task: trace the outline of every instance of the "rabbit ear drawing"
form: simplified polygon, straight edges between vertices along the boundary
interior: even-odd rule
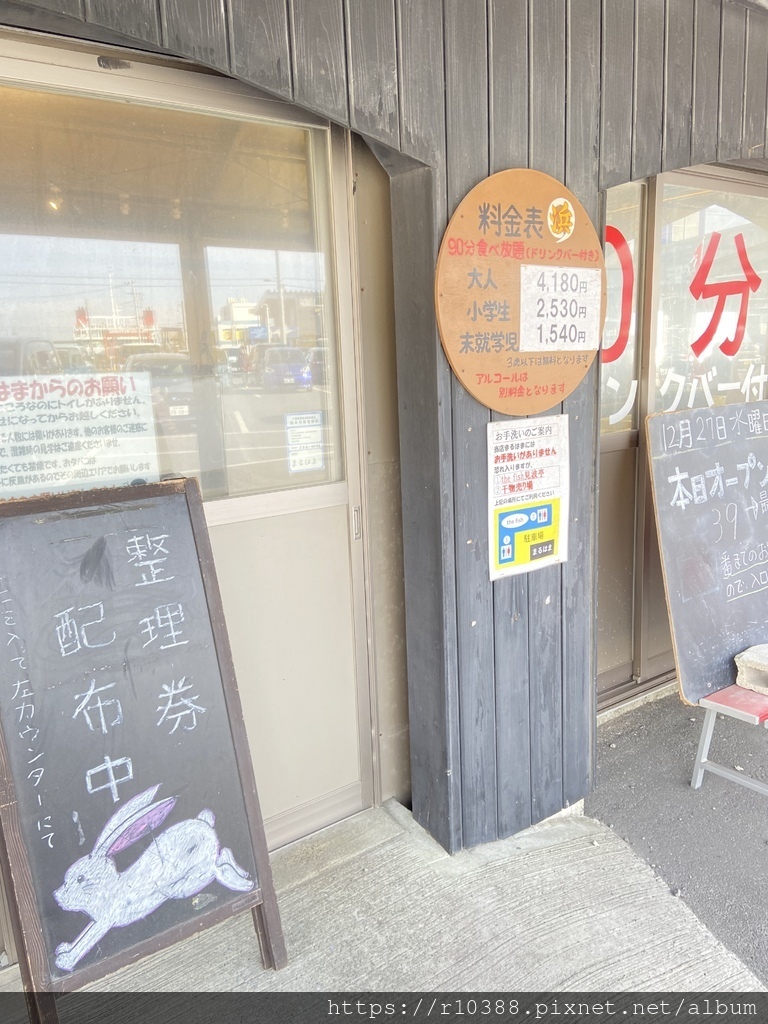
[[[151,802],[161,785],[157,785],[132,798],[109,819],[96,842],[92,854],[102,853],[110,857],[126,848],[150,831],[158,827],[165,819],[176,803],[176,797],[169,797],[151,804]]]

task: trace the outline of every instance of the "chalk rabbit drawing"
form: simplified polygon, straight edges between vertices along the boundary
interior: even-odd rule
[[[131,799],[109,819],[90,854],[76,861],[67,869],[63,884],[52,894],[62,909],[87,913],[93,919],[72,943],[64,942],[56,946],[56,966],[68,972],[114,927],[123,927],[145,918],[169,899],[183,899],[197,894],[215,879],[230,890],[251,891],[256,884],[237,863],[228,848],[220,849],[212,812],[204,808],[195,819],[186,819],[161,832],[133,864],[121,873],[117,870],[113,856],[159,826],[171,811],[177,798],[171,797],[152,803],[160,786],[156,785]]]

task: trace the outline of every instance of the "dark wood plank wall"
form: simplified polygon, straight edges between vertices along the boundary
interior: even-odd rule
[[[722,7],[721,18],[719,119],[720,130],[718,135],[717,158],[721,161],[741,156],[741,134],[743,126],[743,112],[746,36],[746,11],[743,7],[727,4]]]
[[[765,156],[767,71],[766,64],[766,52],[768,52],[768,19],[752,10],[747,12],[746,56],[744,114],[741,148],[751,158],[761,158]]]
[[[582,629],[582,609],[596,607],[596,574],[591,567],[596,565],[597,519],[594,511],[597,486],[597,462],[585,460],[582,453],[598,448],[599,371],[596,361],[586,379],[562,405],[569,417],[571,457],[571,518],[574,524],[585,523],[585,529],[571,529],[569,561],[563,566],[563,693],[562,697],[563,775],[563,805],[577,802],[588,791],[594,762],[596,632]],[[599,197],[594,185],[599,173],[599,142],[601,19],[600,5],[588,0],[569,0],[568,15],[566,150],[565,183],[584,205],[594,224],[599,224]]]
[[[562,749],[562,681],[563,659],[562,602],[562,568],[558,564],[528,574],[530,762],[532,822],[539,821],[562,808],[563,772]],[[529,0],[529,166],[564,181],[566,160],[565,129],[566,0]],[[515,770],[512,763],[505,770]],[[551,411],[559,414],[560,406]]]
[[[635,0],[635,44],[632,179],[637,179],[654,175],[660,172],[663,134],[659,129],[663,124],[662,116],[664,73],[664,54],[665,0]]]
[[[156,45],[163,43],[159,8],[157,0],[138,0],[130,5],[117,4],[112,0],[84,0],[84,10],[88,21],[101,25],[107,25],[115,31],[135,36]]]
[[[204,2],[191,2],[187,0],[159,0],[159,5],[163,46],[175,53],[180,53],[194,60],[216,68],[231,70],[230,55],[230,38],[224,0],[208,0]],[[114,14],[124,20],[132,5],[114,4]]]
[[[347,23],[347,55],[349,71],[350,113],[350,125],[354,130],[395,149],[399,149],[399,116],[396,33],[394,0],[345,0]]]
[[[691,165],[713,162],[717,159],[718,135],[717,131],[720,87],[720,60],[722,0],[696,0],[693,38],[694,43],[693,96],[691,151]]]
[[[293,96],[293,82],[286,0],[263,0],[257,5],[248,0],[228,0],[231,65],[231,73],[245,80],[259,83],[261,87],[277,97],[291,100]],[[106,4],[110,4],[110,0],[102,0]]]
[[[39,0],[36,3],[29,5],[65,15],[82,18],[84,14],[83,0]]]
[[[531,824],[530,698],[528,576],[523,574],[494,582],[494,652],[498,829],[499,835],[509,835]],[[489,0],[490,136],[490,171],[494,173],[505,168],[527,166],[529,159],[529,100],[528,3],[511,4],[504,0]],[[504,419],[494,412],[493,419]]]
[[[418,780],[413,787],[413,814],[449,851],[462,847],[462,792],[457,641],[452,418],[452,377],[437,336],[433,299],[435,259],[448,214],[447,195],[443,0],[396,0],[401,152],[429,166],[426,176],[410,170],[392,177],[393,245],[395,259],[396,335],[402,330],[403,346],[397,341],[398,395],[401,430],[401,475],[404,515],[404,558],[406,566],[406,608],[414,608],[407,640],[412,771]],[[417,238],[419,253],[429,252],[429,261],[419,266],[409,253],[414,240],[410,222],[428,217],[430,235]]]
[[[477,486],[478,470],[486,458],[489,410],[477,402],[452,376],[456,585],[458,644],[459,711],[462,792],[475,795],[462,803],[462,825],[464,845],[476,845],[497,837],[497,806],[493,588],[488,578],[487,495]],[[445,0],[445,40],[448,215],[452,214],[463,196],[489,173],[488,72],[486,0]]]
[[[291,18],[294,101],[301,106],[318,109],[335,121],[347,124],[349,112],[347,70],[345,47],[345,22],[343,5],[337,0],[288,0]]]
[[[631,180],[634,91],[634,78],[632,71],[634,64],[635,33],[634,0],[604,0],[602,13],[601,73],[600,161],[599,166],[599,188],[605,189]]]
[[[637,178],[693,164],[765,155],[768,74],[768,14],[734,0],[130,0],[48,0],[20,5],[0,0],[0,23],[42,28],[71,24],[71,35],[157,46],[230,74],[363,133],[391,175],[393,216],[414,816],[450,850],[511,834],[585,795],[590,785],[594,735],[596,480],[599,399],[597,366],[564,405],[571,431],[571,554],[566,565],[490,584],[487,577],[485,431],[489,416],[454,380],[439,346],[432,303],[434,260],[448,217],[464,194],[485,175],[510,166],[532,166],[565,181],[598,222],[600,190]]]
[[[691,148],[694,38],[692,30],[695,0],[677,0],[673,3],[667,2],[665,48],[665,80],[664,84],[666,103],[663,124],[662,155],[662,166],[664,170],[688,166],[691,162]]]

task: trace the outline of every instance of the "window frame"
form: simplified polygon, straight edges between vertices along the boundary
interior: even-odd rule
[[[0,84],[60,94],[79,95],[97,99],[272,124],[319,130],[324,133],[329,181],[327,199],[329,207],[331,278],[329,293],[333,300],[337,338],[339,429],[339,454],[342,479],[336,482],[206,500],[204,506],[209,527],[347,504],[350,499],[350,460],[358,458],[358,442],[346,425],[357,422],[354,361],[353,268],[351,259],[349,197],[351,136],[348,131],[285,101],[261,96],[255,88],[179,59],[159,57],[146,53],[95,44],[76,44],[73,40],[2,30],[0,34]],[[346,359],[341,354],[344,338],[352,339]],[[118,58],[105,67],[107,56]]]

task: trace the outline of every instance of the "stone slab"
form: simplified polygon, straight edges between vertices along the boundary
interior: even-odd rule
[[[92,990],[122,992],[177,992],[602,991],[755,991],[762,988],[755,976],[711,934],[626,843],[605,826],[586,818],[561,818],[519,836],[449,857],[418,827],[401,807],[375,809],[275,853],[273,861],[289,957],[288,967],[277,973],[262,970],[250,915],[245,914],[98,982]],[[18,979],[18,970],[0,971],[1,984]]]

